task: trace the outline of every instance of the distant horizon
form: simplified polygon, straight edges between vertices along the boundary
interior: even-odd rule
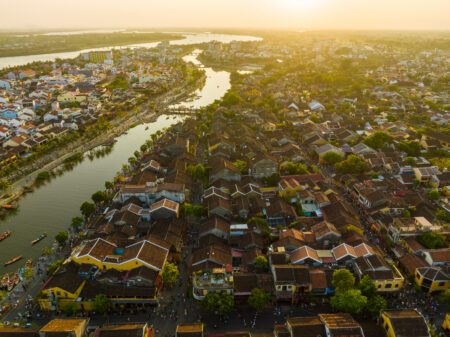
[[[446,0],[246,0],[131,0],[125,2],[118,0],[42,0],[38,1],[22,0],[0,0],[0,5],[5,15],[0,23],[0,31],[42,31],[68,29],[72,30],[117,28],[188,29],[270,29],[294,30],[298,29],[315,30],[364,30],[411,31],[450,31],[450,21],[448,17],[450,10],[450,1]]]

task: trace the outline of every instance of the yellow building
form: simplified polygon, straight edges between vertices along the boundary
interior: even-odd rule
[[[387,337],[403,337],[408,336],[425,337],[429,337],[430,334],[427,323],[422,315],[418,311],[410,309],[403,310],[386,310],[382,312],[381,317],[381,323],[386,333]]]
[[[84,264],[95,265],[102,271],[110,269],[114,269],[120,271],[128,271],[143,266],[159,272],[161,271],[168,256],[169,249],[151,241],[145,240],[132,244],[123,248],[119,248],[116,244],[112,243],[100,238],[97,239],[85,241],[79,246],[74,249],[71,256],[71,260],[79,264]]]
[[[378,292],[393,292],[398,291],[403,288],[405,279],[395,265],[387,263],[380,255],[373,255],[368,257],[360,257],[356,259],[354,265],[356,273],[361,280],[367,274],[374,283]]]
[[[76,337],[81,337],[85,336],[86,331],[89,319],[54,319],[47,324],[42,328],[40,330],[40,336],[46,337],[47,336],[60,335],[64,335]]]
[[[423,291],[431,293],[438,291],[443,291],[450,288],[450,278],[448,274],[444,270],[439,267],[422,267],[416,269],[415,276],[415,280],[417,284],[421,287]]]
[[[82,102],[87,101],[87,95],[83,94],[80,94],[76,92],[65,92],[65,93],[58,95],[57,100],[58,102],[63,103],[67,103]]]

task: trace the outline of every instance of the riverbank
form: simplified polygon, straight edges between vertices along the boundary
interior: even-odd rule
[[[111,46],[120,47],[127,45],[180,40],[183,39],[184,35],[173,33],[141,33],[121,32],[119,33],[111,33],[107,34],[91,33],[75,35],[50,35],[34,34],[17,36],[17,34],[4,34],[0,35],[0,57],[8,57],[34,55],[39,55],[51,53],[60,53],[95,48],[103,48]]]
[[[63,149],[58,149],[56,152],[49,155],[46,163],[40,163],[40,168],[34,170],[12,183],[7,193],[8,197],[0,199],[0,207],[10,204],[16,204],[27,191],[35,187],[35,181],[40,172],[49,172],[64,164],[67,159],[76,154],[83,154],[99,146],[113,143],[115,138],[122,134],[135,125],[152,122],[156,120],[158,116],[164,114],[167,107],[183,100],[195,93],[205,83],[205,74],[198,79],[194,85],[187,83],[175,88],[151,101],[147,101],[140,109],[140,112],[136,114],[127,114],[126,116],[110,121],[112,127],[108,131],[85,143],[85,139],[79,139],[74,142],[69,144]],[[150,111],[149,104],[153,102],[156,107],[154,111]],[[32,169],[37,164],[31,164]],[[27,169],[20,169],[26,172]]]

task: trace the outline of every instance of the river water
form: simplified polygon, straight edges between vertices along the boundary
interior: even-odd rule
[[[0,221],[0,232],[7,230],[13,231],[13,235],[0,243],[0,275],[6,271],[12,271],[23,265],[25,260],[29,258],[37,258],[41,253],[43,247],[52,245],[56,234],[69,226],[72,218],[80,215],[79,208],[82,202],[88,200],[95,191],[104,189],[104,182],[113,178],[127,160],[152,134],[169,126],[181,120],[181,118],[172,116],[160,116],[155,122],[134,127],[125,134],[118,137],[111,153],[104,157],[91,161],[87,158],[73,169],[54,179],[20,200],[19,207],[16,211],[5,219]],[[197,108],[205,106],[222,97],[230,89],[230,73],[221,71],[217,72],[210,68],[204,68],[207,76],[206,82],[203,88],[197,91],[195,99],[180,104],[184,106],[191,106]],[[188,35],[185,40],[174,41],[173,44],[195,44],[214,40],[226,43],[236,40],[245,41],[259,40],[252,37],[209,34]],[[7,66],[22,64],[38,60],[46,60],[58,57],[74,57],[80,52],[46,55],[39,55],[10,58],[6,61],[0,58],[0,65]],[[192,62],[203,69],[203,65],[197,60],[199,51],[197,49],[194,53],[185,57],[185,62]],[[17,255],[23,255],[25,259],[8,267],[3,267],[4,262]],[[44,232],[48,233],[48,237],[33,247],[30,242]],[[154,47],[158,43],[150,43],[143,47]]]

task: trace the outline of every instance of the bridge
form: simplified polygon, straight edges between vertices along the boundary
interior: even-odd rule
[[[187,115],[192,115],[201,110],[197,108],[192,108],[180,106],[178,107],[168,107],[164,109],[164,113],[167,114]]]

